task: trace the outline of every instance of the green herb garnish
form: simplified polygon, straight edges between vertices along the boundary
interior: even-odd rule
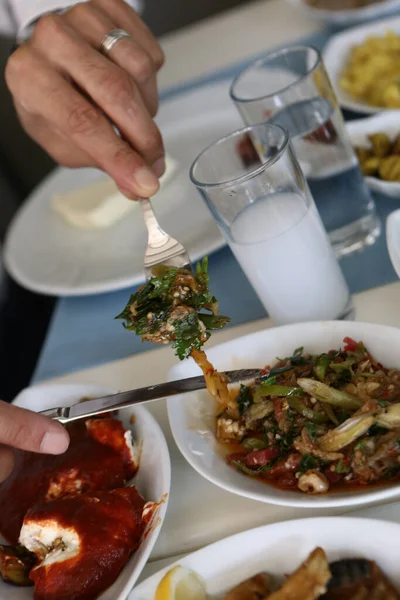
[[[347,473],[351,470],[349,466],[344,465],[342,460],[339,460],[339,461],[336,466],[335,471],[340,474]]]
[[[369,428],[368,433],[368,435],[371,436],[376,436],[384,434],[388,430],[386,430],[378,425],[379,424],[374,424]]]
[[[293,441],[295,436],[293,430],[288,431],[290,432],[280,434],[281,436],[279,440],[278,440],[280,448],[281,454],[287,453],[292,447],[293,445]]]
[[[309,454],[304,454],[301,459],[298,471],[303,472],[307,471],[311,469],[315,469],[318,465],[318,461],[317,460],[313,455]]]
[[[294,351],[292,356],[288,359],[290,362],[292,366],[296,366],[310,364],[310,359],[303,356],[303,352],[304,348],[303,347],[299,347]]]
[[[278,367],[271,369],[268,376],[278,375],[279,374],[292,370],[293,367],[291,365],[287,365],[289,366]]]
[[[343,423],[345,421],[350,417],[351,413],[350,414],[347,410],[341,409],[343,410],[336,410],[336,413],[335,413],[338,419],[339,423]]]
[[[270,375],[265,379],[263,379],[260,383],[261,386],[267,386],[274,385],[276,382],[276,375]]]
[[[364,445],[365,440],[363,438],[356,443],[354,447],[354,451],[361,450],[363,450],[362,449]]]
[[[231,463],[236,469],[248,475],[254,476],[258,474],[258,470],[253,469],[255,470],[249,468],[241,463],[241,462],[234,460],[232,460]]]
[[[251,388],[241,384],[239,393],[235,400],[238,405],[239,412],[239,416],[242,416],[247,409],[253,404],[253,397]]]
[[[313,369],[315,375],[320,381],[324,381],[328,371],[329,365],[332,359],[328,354],[322,354],[316,358],[314,362]]]
[[[252,469],[250,468],[238,461],[234,460],[231,461],[231,465],[232,465],[240,471],[248,475],[253,476],[257,476],[260,472],[270,470],[275,463],[276,459],[272,461],[271,460],[268,464]]]
[[[171,343],[176,353],[181,360],[188,357],[194,349],[199,350],[209,337],[212,330],[223,328],[229,321],[229,318],[218,315],[218,303],[209,290],[208,261],[206,256],[202,261],[197,264],[195,275],[188,270],[159,265],[153,269],[153,277],[133,294],[125,308],[116,318],[124,320],[124,327],[141,336],[143,341],[150,341],[158,343]]]
[[[317,436],[316,425],[315,423],[310,422],[306,422],[305,421],[304,426],[308,432],[309,435],[312,442],[313,441],[314,442]]]

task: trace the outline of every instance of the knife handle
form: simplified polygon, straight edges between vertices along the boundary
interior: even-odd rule
[[[69,417],[70,409],[69,407],[57,407],[59,408],[46,409],[48,410],[40,411],[39,413],[52,419],[56,419],[57,420],[61,423],[65,423],[69,421]]]

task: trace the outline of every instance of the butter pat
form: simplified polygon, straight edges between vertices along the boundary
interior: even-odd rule
[[[73,227],[85,229],[98,228],[104,228],[112,225],[134,209],[135,205],[134,201],[127,199],[120,193],[113,180],[109,179],[102,179],[83,188],[68,193],[55,196],[52,200],[52,209],[66,222]]]
[[[88,229],[97,229],[110,227],[137,208],[137,203],[124,197],[120,192],[112,179],[107,177],[96,181],[82,188],[67,193],[54,196],[51,201],[52,209],[67,223],[75,228]],[[166,155],[166,171],[160,179],[160,185],[162,189],[169,183],[179,168],[177,161]]]

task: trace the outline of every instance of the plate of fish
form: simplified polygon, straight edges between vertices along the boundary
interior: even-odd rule
[[[400,533],[400,525],[392,523],[358,518],[348,518],[334,517],[296,520],[265,526],[238,534],[220,541],[185,557],[178,563],[150,577],[132,591],[128,600],[177,600],[184,597],[193,600],[255,600],[259,598],[271,600],[348,600],[376,598],[395,600],[399,598],[400,577],[398,567],[400,556],[400,547],[397,540]]]

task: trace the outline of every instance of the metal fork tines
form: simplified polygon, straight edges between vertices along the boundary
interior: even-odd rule
[[[188,253],[182,244],[162,230],[155,216],[149,199],[140,199],[140,203],[143,213],[144,218],[148,231],[148,242],[144,260],[144,269],[147,280],[152,277],[152,271],[153,267],[159,264],[163,264],[179,268],[185,268],[192,270],[190,259]]]

